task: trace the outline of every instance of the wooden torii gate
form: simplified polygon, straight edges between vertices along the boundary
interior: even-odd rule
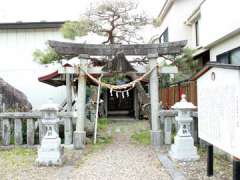
[[[84,148],[85,143],[86,133],[84,130],[85,113],[86,97],[86,79],[85,72],[97,74],[102,74],[103,72],[98,68],[87,69],[87,62],[90,56],[113,56],[120,52],[124,53],[127,56],[147,56],[149,63],[149,67],[153,70],[150,75],[150,93],[151,115],[151,120],[152,124],[151,131],[151,137],[152,145],[158,147],[160,146],[162,138],[161,137],[159,117],[159,86],[157,69],[152,69],[157,66],[157,57],[165,55],[173,55],[180,54],[187,41],[180,41],[167,43],[157,44],[141,44],[127,45],[115,44],[107,45],[85,44],[74,43],[54,41],[49,41],[49,44],[56,52],[64,57],[74,57],[78,56],[80,60],[80,66],[82,70],[77,70],[79,74],[78,79],[78,88],[77,111],[76,130],[73,137],[73,142],[75,149],[79,149]],[[70,70],[70,67],[68,71],[65,70],[61,73],[76,73],[74,69]],[[168,69],[165,73],[172,73]]]

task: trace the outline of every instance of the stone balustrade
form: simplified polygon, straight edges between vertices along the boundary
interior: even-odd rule
[[[1,145],[7,146],[10,145],[12,136],[14,138],[14,142],[12,142],[16,145],[22,145],[23,143],[23,136],[26,134],[27,145],[33,145],[38,143],[36,142],[35,141],[35,136],[36,132],[34,132],[38,129],[39,139],[40,143],[42,139],[46,132],[45,128],[41,122],[42,116],[41,112],[37,111],[35,112],[8,112],[0,113],[1,132],[0,139]],[[58,115],[59,120],[60,118],[60,123],[63,123],[66,118],[70,118],[75,119],[75,117],[73,113],[69,112],[59,112]],[[23,132],[23,124],[26,123],[26,132]],[[37,126],[38,124],[38,128],[36,128]]]

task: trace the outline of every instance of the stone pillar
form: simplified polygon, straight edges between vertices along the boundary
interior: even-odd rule
[[[20,119],[15,119],[14,126],[14,131],[15,143],[16,145],[20,145],[23,144],[22,128],[22,120]]]
[[[86,79],[85,74],[81,69],[83,69],[86,71],[87,71],[87,67],[88,55],[81,55],[79,56],[80,62],[80,67],[81,67],[79,75],[78,80],[78,88],[77,107],[77,115],[76,126],[76,130],[74,133],[74,137],[73,142],[75,150],[76,149],[83,149],[85,146],[86,133],[84,130],[84,122],[86,117],[85,113],[86,99]]]
[[[9,145],[10,145],[11,130],[10,121],[9,119],[3,119],[2,122],[2,144],[6,146]]]
[[[172,117],[165,117],[164,120],[164,143],[167,144],[171,144],[172,127]]]
[[[150,95],[151,113],[151,126],[152,124],[151,131],[151,137],[152,145],[159,148],[162,143],[161,132],[160,133],[159,107],[159,84],[158,79],[157,68],[155,68],[152,72],[150,76]],[[150,69],[154,68],[157,64],[157,60],[158,54],[156,53],[154,54],[149,54],[148,56]]]
[[[64,134],[65,136],[64,135],[65,142],[63,142],[67,145],[72,144],[72,119],[70,118],[65,118],[64,121]],[[72,91],[71,80],[71,76],[70,74],[66,74],[66,88],[67,104],[67,112],[71,112],[72,110]]]
[[[34,145],[34,120],[32,119],[27,119],[27,144],[30,145]]]

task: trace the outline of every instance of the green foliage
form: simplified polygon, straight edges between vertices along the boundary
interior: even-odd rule
[[[109,124],[109,122],[107,118],[100,118],[98,122],[98,129],[103,131],[106,130]]]
[[[59,60],[63,58],[58,54],[51,48],[50,47],[44,50],[43,51],[38,49],[34,51],[33,55],[34,61],[35,61],[41,64],[48,64]]]
[[[178,68],[178,73],[174,75],[174,78],[170,78],[172,77],[168,74],[161,74],[160,77],[160,87],[165,87],[169,86],[169,84],[189,79],[196,73],[200,70],[201,67],[199,66],[198,61],[199,60],[195,60],[193,57],[194,50],[187,48],[183,49],[183,50],[182,54],[176,57],[168,57],[166,58],[164,64],[163,62],[163,66],[169,66],[169,62],[168,65],[166,62],[168,59],[172,61],[172,64],[170,65],[176,65]]]
[[[11,149],[0,149],[0,158],[4,164],[1,164],[2,166],[3,167],[9,171],[9,172],[17,170],[20,168],[30,167],[33,164],[37,154],[36,149],[30,149],[19,147],[15,147]]]
[[[175,63],[178,67],[179,74],[178,72],[175,76],[174,82],[175,81],[179,81],[184,80],[189,78],[199,70],[198,61],[193,58],[193,56],[194,50],[193,50],[189,48],[184,48],[183,51],[182,55],[178,56],[175,61]]]
[[[134,132],[134,133],[131,137],[131,138],[133,141],[134,142],[145,145],[150,145],[151,142],[150,138],[150,134],[149,130],[142,130],[138,132]]]
[[[60,30],[62,33],[64,37],[65,38],[74,40],[76,36],[81,36],[79,37],[87,35],[90,30],[90,22],[89,20],[85,18],[82,18],[78,21],[68,21],[62,26]]]

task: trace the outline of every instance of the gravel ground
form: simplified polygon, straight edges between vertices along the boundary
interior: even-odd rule
[[[94,153],[90,155],[88,159],[84,161],[84,163],[80,165],[80,167],[73,172],[70,179],[97,180],[161,180],[166,180],[171,179],[159,162],[152,148],[148,146],[139,145],[131,143],[130,136],[131,132],[145,127],[147,124],[142,122],[130,123],[123,122],[121,123],[114,123],[112,127],[112,131],[114,132],[114,142],[102,150]]]
[[[173,165],[185,176],[187,180],[231,180],[232,178],[232,163],[224,157],[220,155],[215,155],[214,160],[214,176],[210,177],[206,177],[207,171],[207,153],[206,149],[202,149],[199,151],[200,158],[198,161],[188,162],[172,161]],[[169,150],[170,146],[164,146],[160,151],[160,153],[167,154]]]
[[[14,148],[8,149],[0,147],[0,180],[26,180],[30,179],[35,180],[64,180],[68,179],[73,180],[96,180],[144,180],[149,180],[153,179],[160,180],[166,180],[171,179],[170,177],[160,163],[153,149],[148,145],[141,145],[132,142],[130,137],[133,132],[137,132],[143,130],[148,129],[148,122],[144,121],[137,122],[120,122],[111,124],[108,133],[113,134],[113,143],[94,148],[92,145],[87,146],[83,152],[78,150],[67,150],[66,148],[64,153],[65,159],[65,164],[61,167],[39,167],[35,166],[36,152],[36,147],[31,149],[23,148]],[[230,180],[232,176],[232,169],[231,162],[225,160],[219,157],[215,158],[214,166],[215,172],[214,177],[208,178],[206,175],[206,151],[200,151],[201,158],[199,161],[191,162],[173,162],[177,169],[183,172],[187,180]],[[160,150],[160,153],[167,153],[168,147],[166,146]]]
[[[208,177],[206,176],[207,172],[207,156],[206,152],[202,152],[204,153],[201,153],[201,157],[199,161],[191,162],[175,162],[177,167],[181,169],[184,173],[188,180],[231,180],[232,178],[232,166],[230,161],[223,159],[225,158],[219,158],[221,157],[214,158],[214,176],[210,177]]]

